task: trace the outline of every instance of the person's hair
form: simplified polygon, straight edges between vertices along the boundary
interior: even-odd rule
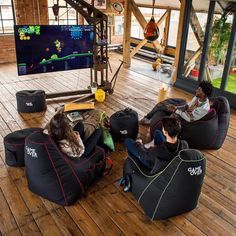
[[[66,117],[63,113],[58,113],[50,120],[49,127],[49,134],[56,143],[64,139],[68,141],[72,149],[72,151],[76,153],[81,146],[71,126],[70,126]]]
[[[173,138],[178,136],[178,135],[181,131],[181,123],[179,119],[172,117],[166,117],[162,119],[162,125],[164,129],[168,134],[169,136]]]
[[[199,83],[199,86],[207,97],[210,97],[212,93],[213,87],[211,83],[207,81],[203,81]]]

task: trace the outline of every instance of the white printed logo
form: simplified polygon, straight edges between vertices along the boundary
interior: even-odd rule
[[[202,172],[201,166],[197,166],[199,167],[190,168],[192,167],[188,168],[188,172],[190,172],[190,175],[200,175]]]
[[[123,134],[128,134],[128,131],[126,130],[120,130],[120,133]]]
[[[30,148],[27,146],[25,146],[26,152],[27,154],[34,158],[38,158],[37,154],[35,149]]]
[[[31,102],[26,102],[26,106],[31,106],[32,108],[33,104],[32,102]]]

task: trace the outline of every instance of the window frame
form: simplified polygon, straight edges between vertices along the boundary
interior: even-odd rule
[[[60,9],[62,9],[60,8],[66,9],[66,13],[62,13],[64,14],[60,15],[60,11],[59,10],[59,15],[57,20],[56,20],[52,18],[50,18],[50,16],[49,12],[51,11],[53,12],[52,8],[53,6],[54,5],[50,6],[48,4],[48,21],[49,25],[55,25],[56,22],[56,25],[70,25],[69,22],[72,21],[76,21],[76,25],[80,24],[79,23],[79,18],[78,11],[77,11],[69,5],[67,4],[69,3],[65,2],[65,6],[63,6],[59,5]],[[76,12],[76,17],[75,19],[71,19],[69,18],[69,14],[68,14],[70,9],[74,9]],[[64,23],[65,24],[60,24],[60,20],[63,20],[59,18],[65,15],[66,14],[66,24]],[[53,24],[50,23],[53,22]],[[73,23],[72,25],[74,25]]]
[[[14,11],[14,7],[13,0],[11,0],[11,5],[5,4],[0,4],[0,22],[1,28],[0,35],[10,35],[14,34],[15,17]],[[10,7],[12,11],[12,18],[3,18],[2,15],[2,7]],[[12,21],[13,23],[13,28],[12,32],[4,32],[4,28],[6,28],[6,26],[4,26],[4,21]]]

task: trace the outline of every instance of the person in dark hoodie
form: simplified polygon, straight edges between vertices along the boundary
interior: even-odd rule
[[[141,138],[135,141],[129,138],[125,140],[125,145],[129,154],[133,157],[137,158],[142,164],[150,170],[150,174],[154,174],[161,170],[177,155],[180,150],[188,148],[188,143],[184,140],[178,139],[178,135],[181,130],[181,122],[177,118],[167,117],[162,119],[162,133],[160,130],[156,130],[154,134],[154,140],[150,143],[149,147],[143,144]]]

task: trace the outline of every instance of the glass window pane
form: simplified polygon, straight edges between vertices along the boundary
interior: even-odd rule
[[[0,34],[4,33],[3,32],[2,24],[0,22]]]
[[[144,38],[143,31],[143,30],[136,18],[132,15],[131,22],[131,37],[143,39]]]
[[[77,24],[76,20],[69,20],[68,23],[70,25],[77,25]]]
[[[187,50],[193,51],[197,51],[197,50],[199,47],[200,46],[198,42],[192,29],[191,25],[189,25],[189,31],[187,41]]]
[[[1,6],[2,19],[13,19],[13,14],[12,7],[10,6]]]
[[[48,0],[48,7],[52,7],[54,5],[54,1],[56,4],[56,1],[54,0]]]
[[[59,21],[59,25],[67,25],[68,24],[67,19],[60,19]]]
[[[11,5],[12,4],[11,0],[0,0],[0,5]]]
[[[48,11],[49,15],[49,19],[55,19],[55,18],[52,8],[49,8]]]
[[[171,14],[169,27],[168,42],[167,41],[168,46],[171,46],[176,47],[178,28],[179,20],[179,11],[171,10]]]
[[[225,90],[232,93],[236,94],[236,50],[234,50],[233,56],[232,56],[230,69],[228,77],[227,76],[226,88]]]
[[[71,7],[68,11],[68,18],[71,19],[76,19],[76,10],[72,8]]]
[[[122,16],[115,16],[115,35],[123,35],[124,29],[124,17]]]
[[[209,50],[209,55],[208,53],[209,60],[208,65],[210,72],[212,82],[214,87],[219,88],[221,87],[222,75],[223,73],[228,46],[230,35],[232,28],[232,20],[233,22],[232,16],[228,15],[226,18],[222,18],[222,17],[218,15],[213,18],[215,19],[214,20],[212,30],[212,35]],[[235,51],[231,60],[231,65],[229,74],[227,78],[226,85],[226,91],[236,93],[236,89],[235,78],[236,78],[234,70],[235,70],[235,61],[234,59],[235,55]]]
[[[59,6],[68,6],[68,4],[64,1],[59,1]]]
[[[67,8],[60,8],[59,13],[59,19],[67,19],[67,12],[68,12]]]
[[[58,21],[53,20],[49,20],[49,24],[52,25],[58,25]]]
[[[13,31],[14,21],[12,20],[4,20],[3,23],[4,33],[13,33],[14,29]]]

